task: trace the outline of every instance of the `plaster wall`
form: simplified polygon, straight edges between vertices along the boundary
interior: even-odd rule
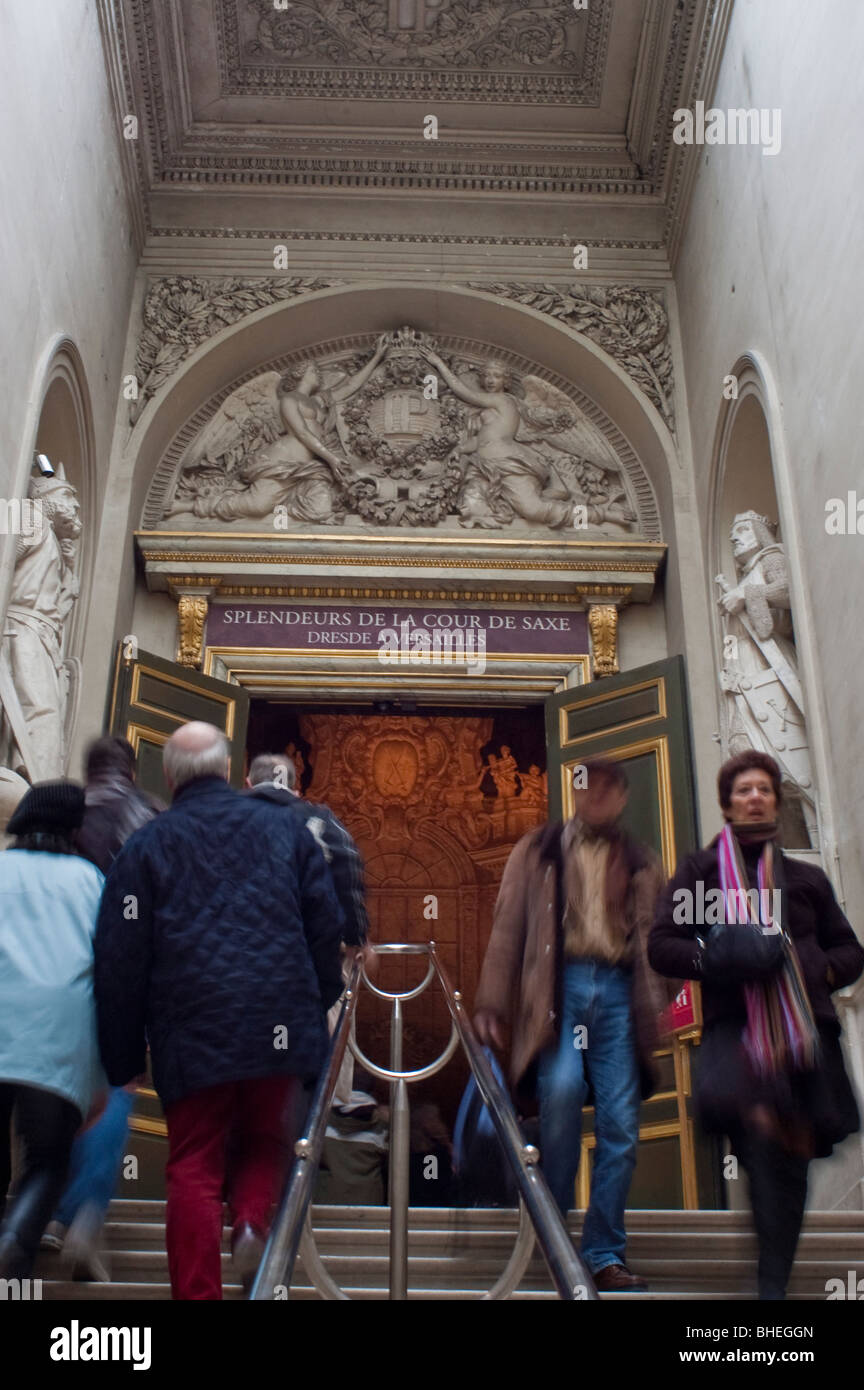
[[[4,192],[0,207],[0,295],[4,321],[0,344],[0,490],[5,497],[25,494],[49,364],[61,341],[71,341],[81,358],[82,392],[90,419],[91,515],[81,514],[92,541],[100,512],[121,385],[123,353],[137,254],[124,192],[118,136],[111,108],[96,6],[89,0],[13,0],[0,6],[0,51],[15,58],[5,65],[0,101],[0,158]],[[89,715],[79,718],[69,769],[77,771],[82,741],[99,730],[104,692],[93,705],[91,691],[83,689],[81,706]],[[0,612],[5,610],[14,564],[14,537],[0,537]],[[82,591],[79,606],[90,611],[99,604],[100,573],[97,555],[91,594]]]
[[[762,374],[781,529],[789,558],[794,612],[820,805],[823,861],[860,932],[864,891],[864,785],[858,773],[864,756],[858,679],[864,536],[825,534],[825,501],[861,487],[860,384],[864,358],[864,328],[861,315],[864,275],[860,254],[860,219],[850,190],[858,186],[864,167],[859,135],[861,110],[859,58],[864,38],[864,9],[854,0],[832,0],[830,20],[807,0],[784,0],[782,22],[774,5],[736,0],[712,106],[722,108],[780,108],[782,137],[780,153],[764,156],[759,146],[705,146],[697,151],[700,168],[675,276],[703,552],[712,553],[707,532],[715,443],[722,406],[722,381],[744,354],[753,354]],[[853,1139],[830,1171],[818,1172],[810,1193],[813,1204],[829,1206],[856,1190],[852,1205],[862,1205],[861,1187],[850,1189],[862,1167],[860,1142]],[[741,496],[741,506],[760,505],[760,498]],[[712,575],[706,571],[709,601],[714,602]],[[853,1058],[861,1084],[861,1058]]]
[[[632,605],[622,610],[619,619],[619,666],[622,672],[666,658],[671,650],[668,644],[665,605],[662,596],[658,595],[649,605]]]

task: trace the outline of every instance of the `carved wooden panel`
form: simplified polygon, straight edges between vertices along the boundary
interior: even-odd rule
[[[512,741],[496,744],[493,717],[434,715],[378,715],[309,713],[298,721],[307,764],[313,771],[304,794],[329,805],[354,835],[365,861],[371,934],[376,941],[436,942],[454,988],[461,989],[470,1010],[488,938],[502,869],[516,840],[546,817],[545,776],[511,724],[502,733]],[[425,993],[405,1006],[405,1066],[417,1067],[431,1060],[446,1045],[450,1020],[440,991],[431,984]],[[370,1056],[386,1065],[389,1057],[389,1006],[365,993],[360,1003],[359,1041]],[[420,981],[424,967],[421,957],[383,959],[377,983],[384,989],[405,989]],[[451,1063],[432,1089],[451,1121],[465,1078],[464,1068]]]

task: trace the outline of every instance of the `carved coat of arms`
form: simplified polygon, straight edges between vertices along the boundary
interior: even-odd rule
[[[601,527],[615,535],[635,531],[637,517],[620,460],[601,432],[559,388],[533,374],[520,375],[503,363],[441,356],[430,336],[406,327],[379,337],[371,355],[347,357],[329,363],[307,360],[288,373],[267,372],[233,391],[186,451],[165,516],[264,523],[285,529],[289,522],[339,526],[349,515],[375,526],[435,527],[450,524],[467,528],[565,531]]]

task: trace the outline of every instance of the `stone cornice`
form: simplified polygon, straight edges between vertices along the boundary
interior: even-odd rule
[[[242,231],[243,238],[277,243],[296,240],[361,243],[366,242],[428,246],[505,246],[535,248],[544,247],[560,249],[572,240],[562,236],[557,237],[490,235],[458,235],[396,231],[391,232],[326,229],[281,228],[247,228]],[[152,228],[150,235],[154,238],[222,239],[229,236],[237,229],[216,227],[194,228],[161,226]],[[588,249],[628,249],[663,252],[666,245],[661,241],[652,241],[635,238],[627,239],[595,238],[583,238]]]
[[[312,596],[316,587],[339,587],[357,597],[370,586],[369,569],[375,569],[375,587],[401,591],[409,598],[426,586],[439,594],[469,585],[473,593],[493,586],[498,593],[511,589],[535,596],[555,574],[559,594],[640,603],[650,602],[666,550],[664,543],[629,541],[538,541],[525,538],[490,538],[355,534],[337,531],[332,538],[322,533],[269,535],[251,533],[135,532],[135,542],[144,564],[147,585],[151,590],[172,592],[197,587],[220,589],[240,585],[292,587],[295,577]],[[402,580],[399,571],[411,570],[411,580]],[[353,594],[352,574],[356,576],[358,594]]]
[[[703,100],[707,106],[711,106],[734,0],[712,0],[703,24],[698,57],[688,89],[679,99],[678,106],[693,109],[697,100]],[[677,146],[671,145],[666,181],[665,199],[667,208],[665,236],[671,266],[675,266],[701,156],[699,146]]]
[[[344,142],[317,140],[318,155],[261,155],[184,152],[175,156],[154,184],[168,189],[182,183],[211,187],[232,186],[290,186],[300,188],[404,188],[407,179],[414,191],[458,190],[478,194],[604,194],[646,198],[655,194],[654,184],[634,176],[633,162],[624,158],[617,168],[608,164],[555,164],[523,158],[519,163],[503,158],[500,149],[483,149],[426,157],[428,149],[403,143],[400,154],[381,155],[371,142],[356,141],[357,151],[354,157],[331,153],[332,146]]]
[[[126,97],[130,79],[127,48],[116,25],[123,19],[109,0],[97,0],[97,14],[110,98],[116,124],[124,185],[138,252],[142,251],[147,233],[147,217],[143,191],[146,185],[138,158],[137,143],[122,137],[122,117],[130,110]]]

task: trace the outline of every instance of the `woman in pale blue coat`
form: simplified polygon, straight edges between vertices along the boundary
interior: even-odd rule
[[[0,1232],[0,1278],[28,1278],[43,1230],[62,1191],[74,1137],[104,1081],[99,1060],[93,988],[93,936],[104,879],[98,868],[75,853],[75,837],[84,816],[84,789],[72,782],[47,782],[30,788],[10,820],[6,832],[16,840],[0,857],[0,1202],[7,1192],[10,1174],[10,1125],[13,1115],[23,1152],[21,1169]]]

